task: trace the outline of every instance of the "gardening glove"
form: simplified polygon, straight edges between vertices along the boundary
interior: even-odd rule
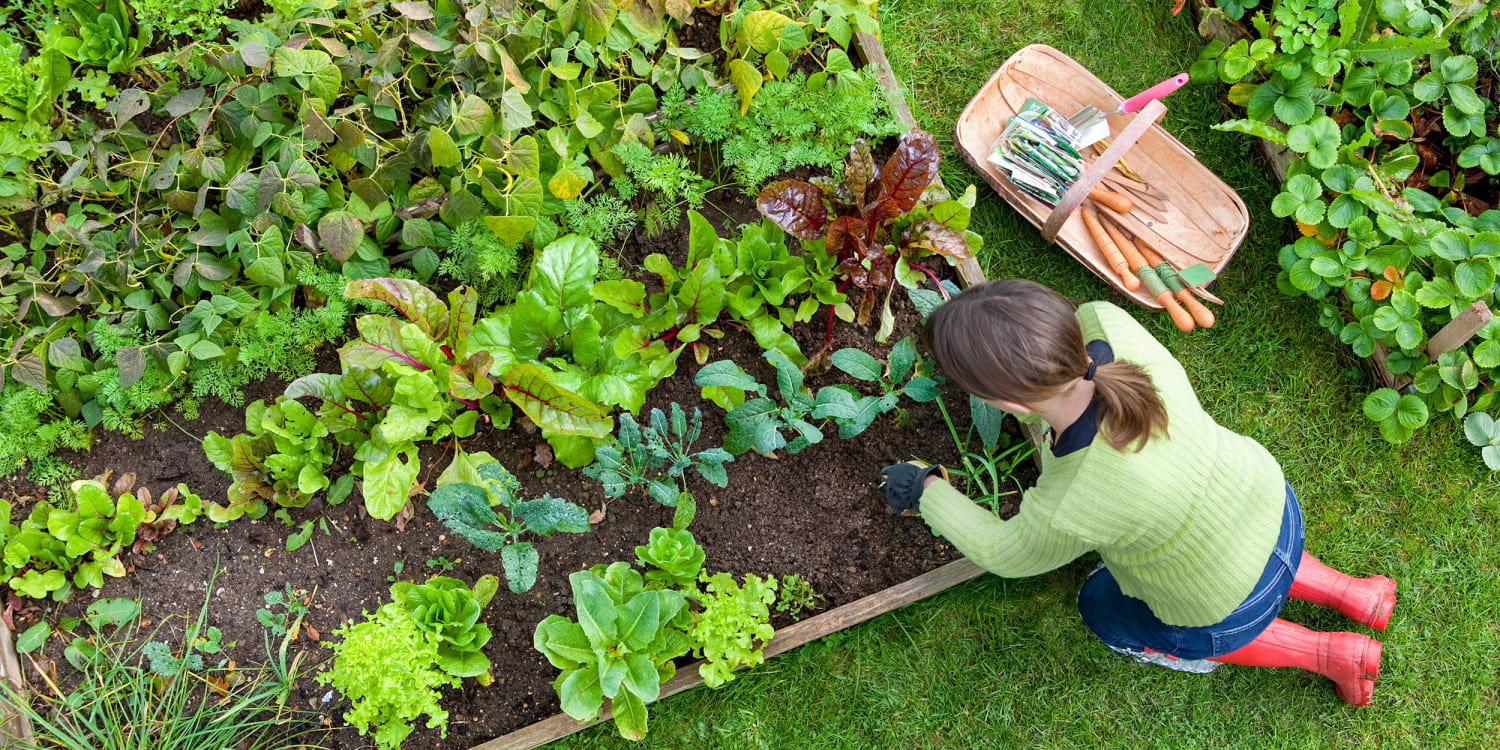
[[[925,488],[926,478],[934,474],[940,474],[946,481],[947,471],[939,465],[930,466],[914,461],[910,461],[885,467],[881,472],[882,484],[886,490],[886,498],[893,514],[915,514],[919,509],[919,502]]]

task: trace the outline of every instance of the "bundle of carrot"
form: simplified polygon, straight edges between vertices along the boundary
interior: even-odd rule
[[[1188,332],[1199,326],[1206,328],[1214,326],[1215,316],[1194,296],[1193,285],[1184,280],[1181,273],[1138,236],[1133,242],[1112,220],[1102,218],[1090,207],[1084,206],[1081,211],[1085,225],[1115,272],[1119,274],[1126,289],[1133,291],[1144,285],[1150,295],[1164,307],[1180,331]],[[1125,213],[1114,206],[1109,207],[1115,211]]]

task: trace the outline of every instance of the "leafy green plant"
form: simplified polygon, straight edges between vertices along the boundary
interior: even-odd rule
[[[392,597],[405,608],[420,631],[437,644],[436,660],[439,668],[453,677],[475,677],[480,685],[488,685],[493,678],[489,675],[490,659],[481,651],[492,635],[488,627],[477,620],[498,589],[498,579],[493,576],[482,576],[472,589],[459,579],[435,575],[422,585],[401,581],[392,586]]]
[[[690,587],[697,579],[705,558],[705,552],[686,529],[669,529],[657,527],[651,530],[648,544],[635,547],[637,562],[649,570],[645,575],[646,585],[655,588],[669,588],[678,589]]]
[[[1500,429],[1493,418],[1483,412],[1471,412],[1464,420],[1464,430],[1466,437],[1471,444],[1481,448],[1482,457],[1485,463],[1491,470],[1500,471]]]
[[[734,679],[733,670],[740,666],[754,666],[764,662],[763,645],[775,635],[769,623],[769,607],[776,601],[777,581],[774,576],[763,579],[753,574],[746,574],[742,584],[727,573],[718,573],[711,576],[706,574],[699,576],[705,588],[700,598],[704,610],[695,616],[695,623],[690,635],[693,641],[695,654],[707,660],[698,668],[708,687],[718,687]]]
[[[842,175],[812,183],[784,179],[765,188],[756,200],[759,211],[787,232],[807,242],[822,242],[825,252],[838,260],[840,273],[864,293],[854,318],[862,325],[869,321],[880,289],[886,290],[876,341],[884,343],[895,326],[889,303],[894,286],[915,287],[925,279],[918,272],[920,259],[937,254],[955,264],[973,256],[982,240],[967,229],[969,214],[977,195],[972,188],[959,200],[931,200],[930,186],[936,180],[940,159],[935,139],[923,130],[912,130],[902,136],[900,145],[884,165],[877,168],[867,143],[856,140]],[[922,269],[926,276],[936,278],[930,271]]]
[[[641,574],[625,562],[616,562],[601,570],[577,571],[569,579],[578,616],[577,621],[551,614],[536,626],[534,645],[561,672],[553,684],[558,693],[563,711],[579,722],[594,719],[608,698],[617,730],[627,739],[642,740],[647,732],[647,703],[659,697],[660,685],[675,673],[674,659],[687,653],[693,647],[686,631],[692,626],[685,596],[674,589],[646,589]]]
[[[263,595],[265,606],[256,610],[257,621],[270,633],[277,637],[285,636],[292,627],[306,615],[309,605],[309,598],[293,590],[290,583],[285,583],[284,591],[272,590]]]
[[[400,603],[388,603],[361,622],[339,628],[332,633],[338,640],[329,644],[335,654],[332,668],[317,675],[318,683],[336,688],[352,705],[342,718],[364,734],[372,734],[377,747],[387,750],[397,749],[414,728],[414,723],[425,714],[427,727],[436,728],[446,735],[448,713],[441,708],[439,688],[445,686],[458,687],[461,682],[459,677],[449,675],[438,667],[438,642],[426,635]]]
[[[823,604],[825,598],[816,592],[811,583],[801,575],[794,573],[780,578],[780,588],[775,605],[777,611],[788,615],[795,619],[800,619],[803,613],[815,610]]]
[[[1440,411],[1462,419],[1471,409],[1488,409],[1497,398],[1488,386],[1500,361],[1500,348],[1487,332],[1451,352],[1427,352],[1428,338],[1476,300],[1492,301],[1500,250],[1500,214],[1473,200],[1492,182],[1485,174],[1460,172],[1452,166],[1485,169],[1490,147],[1486,120],[1494,108],[1477,93],[1480,54],[1488,54],[1496,27],[1493,2],[1475,3],[1444,16],[1423,2],[1329,2],[1325,0],[1276,0],[1268,13],[1250,19],[1258,38],[1206,48],[1193,74],[1232,83],[1230,101],[1245,107],[1248,117],[1217,126],[1285,144],[1299,155],[1271,206],[1274,214],[1296,219],[1303,236],[1281,250],[1278,283],[1284,292],[1320,300],[1320,322],[1361,357],[1385,350],[1384,364],[1394,374],[1411,378],[1412,393],[1383,389],[1367,396],[1364,411],[1388,441],[1403,443]]]
[[[319,712],[286,709],[285,697],[303,676],[300,657],[284,659],[290,639],[283,637],[279,642],[282,659],[264,665],[204,664],[203,655],[218,655],[223,635],[206,623],[210,600],[207,596],[196,617],[177,626],[178,615],[165,618],[149,632],[140,628],[138,602],[124,599],[99,600],[90,605],[86,620],[94,632],[74,635],[64,652],[64,660],[76,670],[62,695],[51,689],[15,691],[8,681],[0,682],[0,706],[29,719],[36,745],[67,750],[130,750],[146,747],[163,750],[220,750],[226,747],[261,750],[316,746],[322,731]],[[185,631],[177,647],[156,638],[175,631]],[[268,656],[275,658],[268,641]]]
[[[767,81],[757,92],[747,112],[740,114],[740,104],[734,91],[699,91],[691,100],[681,87],[666,91],[661,98],[661,117],[653,124],[664,139],[680,132],[693,141],[716,145],[723,165],[731,171],[735,182],[753,194],[774,176],[805,166],[831,168],[841,165],[852,143],[862,137],[878,140],[900,133],[900,127],[887,115],[883,98],[868,91],[868,80],[836,72],[835,84],[816,86],[801,72],[794,72],[785,80]]]
[[[428,497],[428,506],[447,527],[481,549],[489,552],[500,551],[508,588],[518,593],[527,591],[534,585],[540,556],[532,543],[520,539],[528,531],[545,537],[555,532],[581,533],[589,530],[588,514],[584,509],[571,502],[546,494],[535,500],[523,500],[518,497],[520,482],[499,463],[490,460],[473,464],[464,472],[468,476],[445,483],[440,479],[439,487]],[[470,460],[461,456],[458,460]]]
[[[133,14],[123,0],[104,0],[102,8],[86,0],[62,0],[57,4],[64,14],[63,31],[52,40],[52,45],[68,57],[78,63],[104,68],[110,74],[129,73],[135,68],[139,55],[149,42],[149,28],[142,26],[132,34]]]
[[[204,450],[211,463],[234,478],[228,494],[228,507],[210,503],[210,518],[216,522],[231,521],[243,512],[256,516],[264,513],[268,503],[283,507],[302,507],[315,495],[330,486],[326,473],[335,458],[329,439],[329,429],[315,413],[296,400],[281,399],[268,406],[263,400],[252,403],[245,411],[246,432],[228,439],[211,430],[203,439]]]
[[[882,392],[874,395],[863,395],[854,386],[838,385],[828,386],[819,391],[815,404],[814,417],[833,418],[838,425],[840,439],[851,439],[861,434],[881,415],[896,410],[902,395],[919,404],[937,399],[939,394],[937,382],[932,378],[919,372],[915,345],[910,338],[904,338],[892,347],[887,364],[883,365],[871,355],[854,347],[834,351],[828,359],[833,366],[856,380],[875,384]]]
[[[223,11],[233,6],[233,0],[132,0],[136,15],[144,33],[149,35],[215,38],[227,21]]]
[[[678,509],[673,522],[674,528],[683,529],[689,525],[696,511],[696,501],[686,487],[689,468],[715,486],[726,487],[729,480],[723,464],[734,461],[733,456],[721,448],[709,448],[699,451],[690,450],[702,432],[702,411],[695,408],[690,420],[680,405],[674,402],[670,406],[671,420],[659,409],[652,408],[647,426],[638,425],[630,414],[621,414],[616,442],[596,447],[594,464],[584,469],[585,473],[602,483],[606,498],[621,498],[632,486],[664,506]]]
[[[686,157],[679,153],[656,154],[640,141],[619,144],[611,150],[626,171],[612,183],[616,193],[623,200],[637,200],[643,204],[639,215],[648,237],[653,237],[678,225],[684,209],[695,210],[701,207],[709,192],[715,187],[711,181],[701,176],[690,166]]]
[[[917,372],[915,347],[908,338],[894,346],[887,367],[862,350],[847,348],[833,353],[829,360],[838,368],[856,379],[877,384],[883,392],[868,396],[851,386],[840,384],[825,386],[814,395],[803,386],[804,376],[795,364],[773,351],[766,354],[775,369],[781,403],[768,396],[768,389],[734,363],[726,360],[710,363],[700,369],[695,379],[705,397],[726,408],[725,420],[730,429],[724,447],[735,456],[751,449],[766,455],[783,448],[794,454],[823,439],[822,420],[832,420],[839,428],[840,438],[849,439],[863,433],[878,416],[897,408],[901,394],[917,402],[931,401],[938,396],[936,381]]]
[[[56,506],[44,500],[35,504],[27,517],[17,524],[11,522],[12,504],[0,500],[0,539],[5,553],[0,568],[13,592],[38,599],[50,594],[55,600],[62,601],[74,588],[103,587],[104,576],[121,577],[127,572],[119,556],[129,549],[144,550],[150,541],[138,542],[138,531],[145,525],[153,539],[178,522],[188,523],[196,508],[188,502],[170,505],[151,501],[150,493],[134,488],[134,475],[123,476],[113,491],[106,485],[107,475],[96,479],[73,482],[67,502]],[[177,492],[189,496],[184,486]]]

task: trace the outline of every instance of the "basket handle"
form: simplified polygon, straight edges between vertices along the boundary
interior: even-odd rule
[[[1125,154],[1166,111],[1166,107],[1159,100],[1147,103],[1100,157],[1096,159],[1064,195],[1046,219],[1041,232],[1048,243],[1054,242],[1062,226],[1091,192]]]

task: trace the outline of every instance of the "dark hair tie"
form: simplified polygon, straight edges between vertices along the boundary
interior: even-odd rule
[[[1086,373],[1083,377],[1083,380],[1093,380],[1097,369],[1097,365],[1091,358]]]

